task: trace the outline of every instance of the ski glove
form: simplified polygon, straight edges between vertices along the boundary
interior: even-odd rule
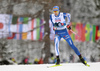
[[[53,27],[54,32],[55,30],[55,28]]]
[[[70,31],[71,29],[70,25],[67,25],[67,27]]]

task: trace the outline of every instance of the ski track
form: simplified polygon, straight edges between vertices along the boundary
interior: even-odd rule
[[[65,63],[61,64],[62,66],[53,67],[49,68],[47,68],[47,66],[51,66],[55,64],[40,64],[26,65],[1,65],[0,67],[0,71],[100,71],[100,62],[95,62],[97,63],[87,63],[91,66],[89,67],[88,67],[84,65],[81,63]]]

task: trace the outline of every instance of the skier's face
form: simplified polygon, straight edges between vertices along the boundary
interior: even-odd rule
[[[53,13],[57,16],[59,13],[59,11],[53,11]]]

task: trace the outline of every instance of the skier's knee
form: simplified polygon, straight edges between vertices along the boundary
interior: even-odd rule
[[[73,43],[70,39],[69,41],[69,45],[72,46],[73,44]]]
[[[54,40],[56,43],[58,40],[58,38],[56,36]]]

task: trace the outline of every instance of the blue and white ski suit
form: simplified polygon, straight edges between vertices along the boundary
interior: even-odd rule
[[[58,56],[59,55],[59,42],[61,38],[64,38],[68,43],[70,47],[73,49],[77,55],[80,55],[80,53],[79,50],[74,46],[73,42],[70,36],[68,33],[66,27],[68,24],[70,24],[70,19],[71,18],[69,13],[62,13],[62,12],[59,12],[58,16],[56,16],[53,14],[50,15],[50,19],[54,28],[57,28],[55,29],[55,39],[54,39],[54,42],[55,42],[55,52],[56,52],[56,56]],[[67,17],[67,24],[65,20],[66,17]],[[64,23],[62,24],[62,23]],[[59,23],[58,22],[59,22]],[[57,24],[58,23],[58,24]]]

